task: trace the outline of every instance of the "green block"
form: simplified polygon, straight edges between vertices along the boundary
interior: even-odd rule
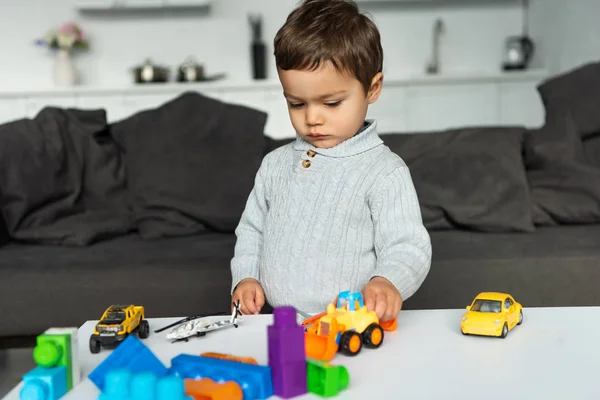
[[[71,347],[71,339],[69,334],[43,334],[37,337],[37,344],[33,352],[33,356],[34,360],[38,366],[48,368],[61,366],[65,366],[67,373],[67,391],[71,390],[73,386],[72,365],[72,361],[71,356],[72,352]]]
[[[330,397],[335,396],[342,390],[346,389],[349,384],[349,375],[347,369],[343,366],[335,366],[325,362],[311,359],[307,359],[307,391],[323,397]]]

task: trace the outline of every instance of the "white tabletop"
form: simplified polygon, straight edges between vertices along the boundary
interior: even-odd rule
[[[524,323],[511,331],[506,339],[466,336],[460,334],[460,320],[464,310],[401,311],[397,331],[386,334],[383,345],[377,350],[364,349],[357,357],[336,356],[331,363],[347,366],[350,376],[350,386],[337,397],[343,399],[463,399],[467,398],[530,399],[600,399],[600,387],[597,370],[600,363],[600,307],[583,307],[579,308],[543,308],[525,309]],[[150,319],[151,335],[144,341],[168,368],[173,357],[181,353],[194,354],[210,351],[253,357],[261,364],[267,364],[267,341],[266,326],[272,322],[272,315],[246,316],[238,329],[233,328],[211,333],[206,336],[172,344],[165,339],[166,331],[157,334],[152,331],[180,318]],[[94,355],[89,352],[88,341],[95,321],[89,321],[79,329],[79,339],[83,381],[63,398],[68,400],[97,398],[99,391],[86,377],[109,354],[110,349]],[[18,399],[19,384],[5,399]],[[310,393],[296,399],[321,398]]]

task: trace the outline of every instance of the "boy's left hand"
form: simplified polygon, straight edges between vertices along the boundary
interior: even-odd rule
[[[399,292],[393,284],[387,279],[380,277],[374,277],[364,286],[362,291],[364,303],[368,310],[374,310],[381,322],[392,320],[398,316],[402,306],[402,298]]]

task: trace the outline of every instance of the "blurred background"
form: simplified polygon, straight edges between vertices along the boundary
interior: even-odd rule
[[[22,0],[0,2],[0,50],[3,72],[0,76],[0,123],[22,116],[34,116],[44,105],[106,107],[110,121],[119,120],[141,109],[156,106],[188,89],[193,89],[224,100],[255,106],[270,113],[266,133],[273,137],[293,137],[277,78],[272,53],[272,39],[288,14],[297,4],[297,0]],[[371,14],[381,30],[385,56],[386,88],[380,102],[370,110],[384,131],[424,131],[466,124],[522,124],[535,127],[543,122],[543,111],[535,88],[543,79],[600,57],[600,28],[596,18],[600,13],[600,0],[358,0],[360,8]],[[59,29],[69,23],[76,23],[88,48],[71,50],[65,55],[40,43],[53,29]],[[436,113],[440,116],[432,122],[431,113]]]

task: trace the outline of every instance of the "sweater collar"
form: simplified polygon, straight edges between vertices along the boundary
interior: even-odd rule
[[[307,141],[302,138],[298,135],[294,144],[294,149],[302,151],[311,150],[319,154],[330,157],[339,158],[352,156],[369,150],[383,143],[377,132],[376,120],[367,120],[365,125],[352,137],[331,148],[317,148],[313,146]]]

